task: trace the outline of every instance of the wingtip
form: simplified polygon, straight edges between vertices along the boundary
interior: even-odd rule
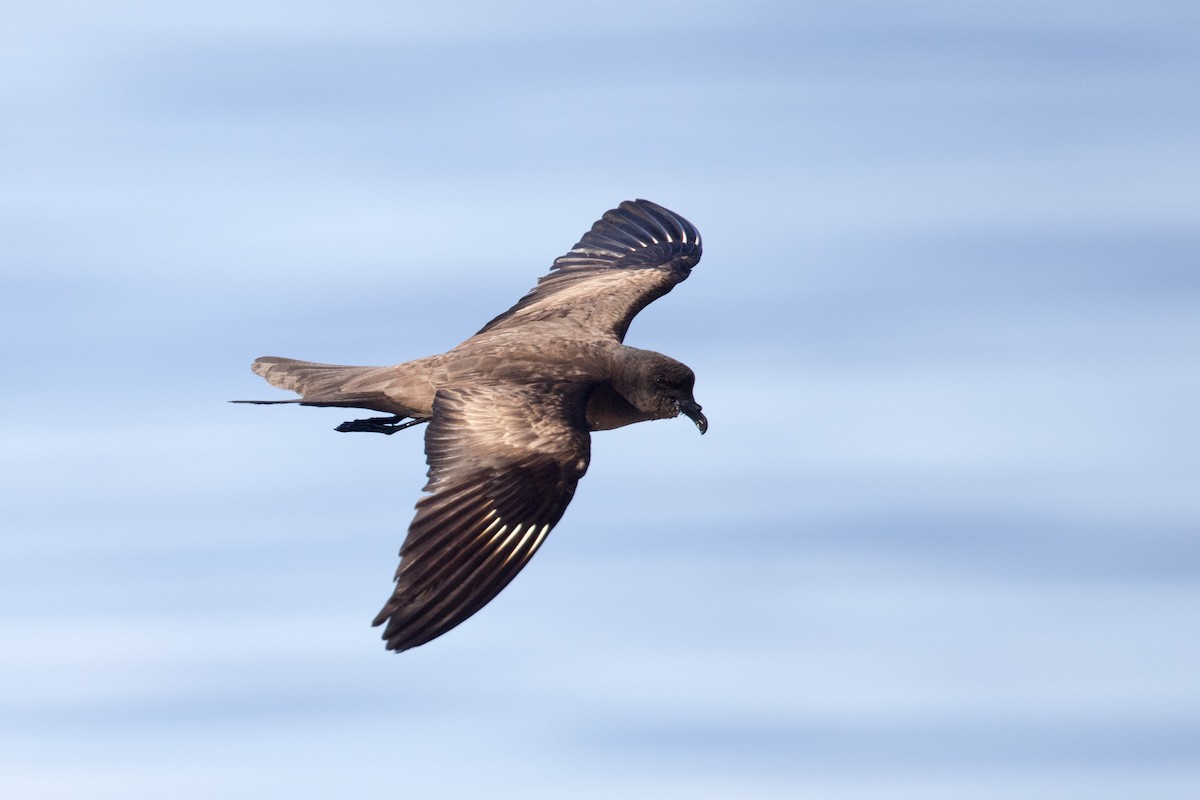
[[[423,641],[404,636],[403,631],[397,623],[394,616],[400,607],[390,600],[372,620],[371,627],[377,627],[384,626],[381,636],[387,651],[399,653],[420,645]]]
[[[622,202],[602,216],[570,251],[555,260],[553,268],[563,270],[645,266],[654,262],[690,268],[699,261],[702,250],[701,236],[695,226],[683,217],[654,202],[640,198]]]
[[[681,244],[694,246],[698,249],[701,245],[701,238],[699,232],[693,224],[680,215],[655,202],[640,198],[633,201],[626,201],[619,205],[617,209],[627,211],[659,225],[668,234],[668,240],[673,240]]]

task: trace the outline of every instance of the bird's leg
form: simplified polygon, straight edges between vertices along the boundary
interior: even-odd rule
[[[335,429],[340,432],[376,432],[388,435],[424,422],[428,422],[429,418],[415,418],[403,423],[405,417],[401,415],[394,415],[390,417],[378,417],[344,422]]]

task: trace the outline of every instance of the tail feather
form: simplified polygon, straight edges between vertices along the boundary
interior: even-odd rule
[[[371,375],[387,368],[323,364],[278,357],[260,357],[253,362],[252,370],[274,386],[299,393],[302,398],[295,400],[267,401],[244,401],[264,404],[289,403],[311,406],[361,408],[397,414],[396,404],[380,389],[371,387]]]

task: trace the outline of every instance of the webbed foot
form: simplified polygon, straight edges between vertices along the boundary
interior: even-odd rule
[[[335,430],[339,432],[375,432],[388,435],[424,422],[428,422],[428,418],[417,418],[404,422],[405,417],[400,415],[394,415],[389,417],[380,417],[349,421],[340,424]]]

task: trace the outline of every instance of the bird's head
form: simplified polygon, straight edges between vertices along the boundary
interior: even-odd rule
[[[690,418],[702,434],[707,431],[708,423],[693,395],[695,375],[689,367],[668,357],[649,351],[638,351],[628,348],[634,352],[625,360],[614,384],[615,388],[625,399],[651,419],[661,419],[672,418],[682,414]]]

